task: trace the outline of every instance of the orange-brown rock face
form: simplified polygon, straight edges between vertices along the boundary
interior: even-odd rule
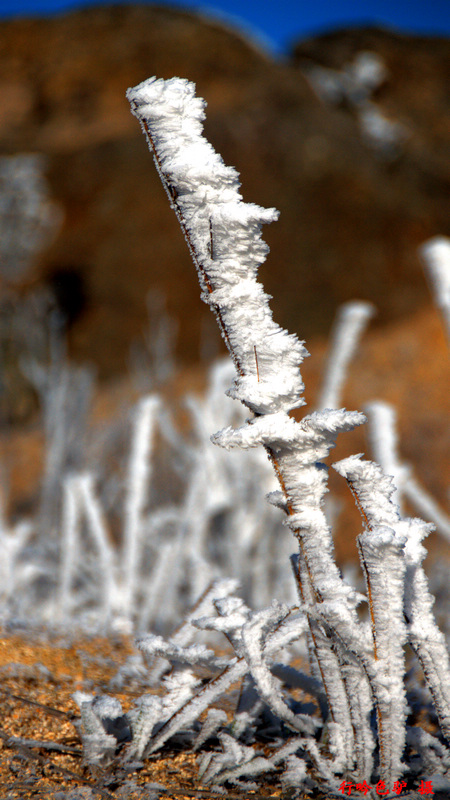
[[[450,70],[448,43],[428,38],[408,37],[381,30],[341,31],[298,44],[289,63],[277,63],[233,30],[191,14],[146,5],[92,9],[43,20],[17,20],[1,24],[0,49],[0,154],[44,153],[51,198],[62,209],[63,219],[55,239],[39,254],[20,285],[23,293],[50,282],[68,319],[71,357],[95,362],[101,378],[119,377],[127,370],[130,344],[140,337],[147,324],[146,294],[154,287],[166,293],[169,312],[179,320],[178,357],[187,365],[197,359],[202,335],[212,351],[220,346],[214,322],[200,302],[197,280],[182,237],[159,182],[145,142],[125,99],[125,89],[151,75],[189,77],[208,101],[206,133],[226,161],[241,170],[245,199],[281,209],[280,221],[264,232],[272,250],[261,277],[273,300],[275,319],[312,343],[313,358],[305,365],[307,391],[313,401],[323,349],[313,342],[328,331],[338,303],[356,297],[371,299],[378,308],[378,329],[370,333],[345,397],[346,406],[357,408],[373,396],[397,403],[403,455],[417,467],[418,476],[445,506],[447,499],[448,366],[444,343],[417,253],[417,246],[436,233],[450,234],[450,125],[445,96]],[[311,75],[316,67],[347,76],[364,52],[380,57],[385,76],[363,102],[349,93],[336,102],[320,97]],[[399,139],[388,152],[368,138],[362,112],[374,110],[400,129]],[[14,398],[15,414],[26,418],[27,413]],[[367,452],[365,441],[354,444]],[[19,386],[15,395],[27,395]]]
[[[0,153],[44,152],[52,198],[60,204],[65,218],[55,239],[36,260],[25,285],[52,280],[71,324],[70,349],[74,358],[95,361],[103,378],[125,370],[130,343],[141,335],[147,319],[145,299],[149,289],[156,286],[167,294],[169,311],[179,319],[178,355],[185,361],[195,361],[208,312],[199,305],[196,278],[183,240],[158,181],[143,138],[125,100],[125,89],[153,74],[167,78],[177,74],[197,82],[198,93],[208,100],[206,133],[226,161],[241,170],[245,199],[281,209],[280,221],[265,232],[272,251],[262,270],[263,283],[274,296],[273,307],[278,321],[305,338],[328,329],[336,304],[353,297],[371,298],[379,308],[379,322],[399,318],[429,301],[416,247],[430,235],[449,232],[449,121],[444,99],[449,73],[448,50],[441,41],[403,37],[383,31],[341,32],[298,45],[291,63],[276,63],[234,31],[201,17],[163,8],[130,6],[95,8],[48,19],[12,21],[1,23],[0,70]],[[387,157],[364,137],[356,111],[346,103],[332,104],[319,99],[304,75],[312,63],[342,71],[360,51],[379,53],[386,66],[386,78],[371,99],[388,118],[401,125],[403,137],[393,156]]]

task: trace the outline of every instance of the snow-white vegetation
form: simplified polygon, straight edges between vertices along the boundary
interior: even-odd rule
[[[120,418],[106,429],[89,427],[87,416],[92,390],[91,373],[68,365],[26,368],[41,392],[46,442],[40,500],[34,517],[10,524],[3,514],[0,537],[4,580],[1,585],[1,614],[8,626],[49,625],[64,628],[69,618],[78,626],[94,630],[171,630],[213,579],[230,576],[240,582],[245,597],[252,607],[260,608],[274,596],[291,603],[295,595],[287,564],[292,547],[275,509],[263,502],[264,494],[275,489],[275,479],[262,451],[250,451],[241,462],[210,444],[209,432],[224,422],[231,425],[244,421],[244,414],[224,393],[234,371],[228,361],[218,361],[211,369],[205,397],[188,396],[183,400],[190,419],[188,433],[181,433],[171,413],[156,394],[146,395],[130,410],[125,424]],[[110,468],[109,461],[117,462],[117,451],[124,455],[116,471]]]
[[[128,92],[132,110],[142,125],[171,206],[179,220],[198,273],[203,300],[212,308],[232,359],[213,366],[204,398],[185,398],[190,417],[189,431],[182,434],[157,393],[144,396],[131,413],[124,474],[111,471],[108,454],[119,433],[86,434],[90,375],[59,360],[46,369],[31,362],[26,367],[42,398],[48,450],[40,508],[35,518],[11,524],[1,516],[2,613],[4,625],[83,626],[92,630],[137,632],[137,651],[111,681],[111,697],[76,693],[86,761],[98,766],[115,758],[131,770],[173,740],[199,753],[199,781],[221,793],[227,783],[248,790],[274,774],[291,797],[320,787],[329,796],[413,796],[419,784],[450,788],[450,672],[445,639],[433,619],[433,600],[422,564],[425,552],[422,542],[434,525],[402,514],[402,497],[407,496],[448,536],[449,520],[427,495],[428,509],[410,468],[403,465],[397,451],[393,411],[377,403],[368,408],[374,450],[381,464],[353,455],[331,466],[346,480],[362,516],[362,529],[357,538],[365,590],[344,578],[334,558],[332,525],[324,507],[328,486],[327,460],[338,435],[366,422],[363,413],[339,407],[345,371],[373,309],[365,303],[350,304],[339,313],[317,408],[301,418],[291,412],[305,405],[300,367],[307,352],[303,344],[275,323],[256,273],[268,250],[261,238],[261,225],[276,220],[277,211],[242,202],[236,170],[227,167],[202,135],[204,104],[189,81],[151,79]],[[133,683],[147,690],[126,715],[113,692]],[[241,689],[233,715],[220,706],[223,694],[240,683]]]

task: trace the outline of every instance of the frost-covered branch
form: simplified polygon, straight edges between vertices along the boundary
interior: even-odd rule
[[[402,772],[401,758],[405,743],[405,725],[407,709],[403,677],[405,670],[403,648],[406,641],[406,631],[403,619],[405,568],[404,550],[406,543],[406,536],[399,526],[400,520],[397,507],[392,502],[393,487],[391,479],[386,477],[376,463],[362,461],[358,456],[353,456],[333,465],[336,470],[347,479],[362,513],[366,530],[357,538],[366,584],[373,640],[374,663],[367,665],[369,676],[377,707],[381,770],[387,781],[397,780]]]
[[[300,545],[295,573],[299,591],[303,627],[308,626],[316,666],[314,676],[322,680],[329,706],[329,750],[334,760],[324,764],[316,742],[310,737],[305,745],[319,772],[332,782],[334,774],[352,774],[371,779],[374,744],[369,717],[373,700],[377,709],[381,778],[390,782],[402,775],[406,712],[403,645],[409,639],[422,653],[422,660],[444,730],[448,719],[446,679],[439,685],[439,668],[432,670],[433,655],[442,663],[441,644],[433,634],[434,653],[428,638],[415,631],[413,620],[421,617],[415,605],[422,598],[421,573],[412,556],[407,557],[408,526],[392,501],[392,484],[379,467],[354,457],[336,466],[347,477],[365,521],[366,531],[358,538],[367,588],[371,625],[361,622],[356,609],[362,597],[343,580],[334,559],[332,535],[322,507],[328,487],[327,459],[339,433],[347,432],[366,421],[362,413],[336,408],[344,372],[356,340],[372,311],[366,304],[351,307],[337,337],[332,370],[320,403],[321,409],[296,420],[289,412],[304,405],[300,366],[307,353],[302,343],[273,322],[267,296],[257,280],[257,271],[269,250],[261,239],[261,225],[276,220],[277,211],[242,202],[237,172],[226,165],[202,135],[205,102],[195,96],[195,86],[183,79],[160,80],[152,78],[127,92],[132,110],[142,125],[160,177],[187,241],[199,278],[203,300],[213,309],[237,373],[227,395],[242,402],[254,415],[237,426],[229,424],[210,438],[224,449],[263,447],[274,469],[280,488],[267,496],[271,503],[284,511],[287,523]],[[260,695],[290,727],[303,728],[303,722],[277,695],[275,678],[266,660],[279,632],[264,642],[272,626],[281,619],[278,607],[254,617],[242,601],[227,597],[214,603],[220,616],[197,620],[198,627],[224,632],[236,651],[236,659],[172,715],[149,741],[146,750],[152,753],[187,722],[195,719],[224,688],[249,670]],[[206,764],[204,774],[211,778],[225,767],[226,758]],[[410,596],[404,595],[408,569],[412,579]],[[185,659],[195,656],[188,648]]]
[[[327,410],[310,414],[299,423],[287,415],[289,411],[304,404],[300,364],[307,354],[302,343],[273,322],[267,296],[256,279],[257,270],[269,249],[260,239],[261,224],[277,219],[277,212],[242,202],[236,170],[227,167],[202,135],[203,101],[195,97],[194,85],[185,80],[175,79],[167,81],[151,79],[128,91],[132,110],[141,123],[162,181],[184,233],[199,276],[203,299],[212,307],[236,368],[237,376],[228,393],[253,411],[255,416],[236,430],[228,428],[215,435],[212,440],[223,447],[251,447],[263,445],[279,479],[282,495],[281,503],[288,515],[288,523],[298,540],[310,599],[306,612],[321,620],[326,616],[326,626],[344,642],[359,640],[355,593],[343,582],[334,560],[331,534],[322,509],[323,498],[327,489],[327,471],[323,463],[340,432],[348,431],[365,421],[362,414],[340,410]],[[332,667],[327,677],[330,684],[341,678]],[[347,753],[347,767],[354,766],[350,747]],[[335,720],[339,719],[339,710],[335,708]],[[331,647],[325,635],[325,647]]]
[[[273,322],[268,305],[268,297],[256,279],[257,270],[269,250],[260,235],[261,225],[278,219],[278,211],[243,202],[239,190],[238,174],[233,168],[225,166],[222,159],[201,134],[204,116],[204,100],[195,97],[195,86],[187,81],[175,78],[167,81],[151,79],[126,92],[133,112],[140,121],[155,159],[156,167],[184,233],[199,276],[203,300],[209,304],[215,313],[223,336],[235,364],[238,376],[230,393],[254,411],[261,414],[291,409],[304,404],[301,394],[304,389],[299,367],[307,353],[302,344]]]
[[[406,719],[406,706],[403,683],[403,644],[407,639],[416,651],[435,705],[442,731],[448,740],[450,733],[450,677],[449,660],[444,637],[437,627],[432,611],[434,600],[429,592],[427,579],[421,565],[426,552],[420,541],[434,528],[418,519],[402,519],[393,500],[394,487],[390,478],[384,475],[378,465],[363,461],[356,455],[333,465],[349,482],[366,525],[366,531],[358,538],[366,580],[374,643],[375,673],[372,681],[379,717],[379,734],[382,740],[386,735],[386,720],[382,718],[388,716],[387,747],[382,748],[380,743],[381,757],[391,760],[390,775],[399,769],[401,752],[405,741],[404,726],[398,723]]]

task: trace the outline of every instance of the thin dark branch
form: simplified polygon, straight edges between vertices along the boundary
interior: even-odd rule
[[[36,707],[48,713],[49,714],[57,717],[66,719],[72,722],[79,717],[75,714],[71,714],[38,702],[25,697],[14,694],[4,689],[0,689],[0,693],[9,697],[19,702]]]
[[[210,248],[209,246],[211,260],[214,260],[214,256],[213,237],[213,229],[212,220],[210,217],[209,221],[210,241]]]
[[[34,748],[47,750],[74,755],[81,757],[83,756],[82,749],[60,744],[56,742],[41,740],[28,739],[24,738],[11,736],[7,741],[10,746]]]
[[[254,344],[254,351],[256,366],[257,380],[258,384],[260,380],[259,370],[258,359],[256,347]]]

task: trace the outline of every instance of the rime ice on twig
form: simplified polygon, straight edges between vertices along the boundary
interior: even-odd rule
[[[369,423],[368,427],[372,453],[375,461],[380,464],[385,474],[393,478],[393,490],[392,501],[399,506],[400,511],[402,506],[402,496],[409,471],[405,465],[401,464],[398,455],[398,440],[396,428],[396,417],[394,408],[390,404],[379,401],[373,401],[365,407]]]
[[[432,611],[434,600],[428,588],[428,582],[421,564],[427,552],[421,542],[434,527],[418,519],[405,520],[407,528],[406,560],[407,566],[405,589],[405,614],[408,621],[408,635],[412,646],[416,652],[433,699],[441,728],[446,738],[450,743],[450,667],[445,638],[437,625]]]
[[[51,329],[51,362],[47,368],[33,360],[24,364],[27,375],[34,385],[40,396],[42,406],[46,441],[44,471],[41,490],[39,526],[48,540],[49,536],[55,537],[60,499],[61,477],[80,468],[83,455],[84,432],[92,394],[93,378],[92,371],[85,367],[73,367],[66,364],[64,349],[55,330]]]
[[[278,219],[278,211],[242,202],[237,172],[223,163],[222,159],[201,135],[205,101],[195,97],[195,86],[183,79],[159,80],[153,78],[128,91],[127,95],[134,113],[140,121],[154,156],[157,168],[185,235],[197,269],[204,299],[213,309],[239,375],[231,393],[258,414],[290,409],[303,404],[301,396],[303,388],[299,367],[306,353],[302,344],[273,322],[266,295],[256,280],[257,269],[264,260],[269,248],[260,238],[261,225]],[[259,356],[255,361],[255,345]],[[211,236],[214,246],[211,253]]]
[[[207,713],[205,720],[203,723],[201,730],[195,741],[193,749],[197,750],[210,738],[216,735],[217,731],[226,725],[228,721],[227,713],[224,710],[215,708],[211,708]]]
[[[70,615],[73,598],[72,585],[75,580],[76,571],[81,554],[81,519],[85,518],[88,532],[98,554],[98,566],[97,581],[101,599],[101,612],[100,616],[103,626],[111,621],[117,587],[115,583],[115,556],[113,547],[110,541],[100,504],[95,494],[93,484],[93,476],[88,473],[68,476],[63,483],[61,566],[58,590],[58,601],[57,614],[61,620]]]
[[[204,300],[212,307],[238,374],[229,393],[255,414],[238,428],[228,426],[211,438],[223,448],[263,446],[279,480],[281,491],[269,493],[269,500],[287,514],[286,521],[299,542],[297,581],[300,592],[302,632],[307,621],[330,709],[329,748],[334,761],[325,760],[312,737],[303,742],[318,771],[331,787],[336,773],[351,774],[354,769],[370,780],[373,745],[369,716],[371,708],[370,685],[378,710],[381,778],[389,782],[401,774],[406,708],[403,680],[404,669],[402,647],[407,637],[403,618],[406,531],[391,500],[392,485],[380,469],[354,458],[340,463],[339,470],[350,478],[368,529],[360,538],[363,565],[366,572],[373,637],[367,624],[361,623],[355,610],[361,597],[343,580],[334,560],[332,536],[322,507],[328,483],[325,462],[339,435],[366,421],[362,413],[327,408],[295,421],[288,412],[304,404],[299,366],[306,354],[303,345],[273,322],[266,295],[255,275],[268,250],[260,238],[261,224],[277,219],[277,212],[242,202],[236,170],[227,167],[202,135],[203,101],[195,97],[195,85],[180,79],[165,81],[152,78],[127,92],[134,113],[141,122],[162,181],[185,236],[198,273]],[[246,672],[246,660],[261,695],[272,703],[275,683],[264,659],[285,635],[279,629],[263,643],[265,625],[272,616],[268,610],[256,619],[242,603],[230,599],[215,603],[220,617],[197,620],[197,626],[223,631],[232,643],[238,658],[171,717],[147,745],[152,753],[186,722],[194,720],[223,689]],[[325,394],[325,404],[335,405],[344,368],[358,332],[370,313],[367,305],[357,308],[353,333],[338,345],[340,365]],[[293,721],[278,699],[272,704],[285,720]],[[436,694],[444,721],[448,717],[444,699]],[[411,607],[421,588],[416,581]],[[211,758],[204,770],[214,771]]]
[[[244,788],[238,780],[243,776],[247,777],[257,775],[275,769],[275,765],[269,760],[258,755],[253,748],[238,743],[233,737],[226,733],[222,733],[218,736],[224,752],[213,755],[208,753],[203,759],[200,768],[200,776],[203,784],[220,784],[226,781]],[[253,784],[252,789],[258,788]],[[248,784],[245,788],[250,788]]]
[[[73,698],[80,708],[81,722],[81,733],[85,760],[92,765],[101,764],[113,757],[119,742],[129,741],[131,734],[127,719],[123,713],[120,702],[115,698],[104,695],[94,696],[78,691],[73,694]]]
[[[217,699],[234,683],[242,679],[249,670],[250,665],[246,660],[243,642],[243,629],[248,621],[255,617],[239,598],[226,598],[215,601],[220,616],[205,617],[194,622],[199,628],[219,631],[225,633],[232,642],[238,656],[224,661],[215,657],[213,653],[202,646],[194,645],[183,647],[170,640],[166,642],[159,636],[144,636],[138,644],[145,653],[152,655],[163,655],[176,664],[197,664],[210,667],[217,672],[218,667],[223,670],[197,691],[198,687],[195,683],[190,684],[184,698],[184,702],[171,703],[170,699],[166,705],[155,707],[156,698],[146,701],[135,716],[133,742],[131,746],[131,753],[141,756],[145,753],[153,753],[181,729],[192,723]],[[301,636],[305,629],[305,619],[302,614],[300,619],[285,619],[275,631],[266,630],[264,654],[268,659],[276,652]],[[152,736],[155,720],[164,721],[162,727]],[[272,608],[269,612],[260,612],[267,617],[274,613]],[[315,729],[318,724],[311,720],[311,728]],[[238,657],[242,651],[244,656]]]
[[[136,640],[137,647],[146,655],[152,657],[157,656],[165,658],[172,663],[184,666],[188,665],[205,666],[218,669],[222,669],[226,667],[228,663],[228,659],[216,658],[213,652],[201,644],[196,644],[185,646],[178,645],[172,641],[163,639],[162,637],[152,634],[148,634]]]
[[[403,619],[404,597],[406,533],[401,529],[398,508],[392,502],[394,487],[391,479],[385,476],[379,466],[371,462],[362,461],[359,456],[352,456],[333,465],[336,470],[347,479],[357,501],[366,524],[366,530],[357,538],[366,582],[373,639],[373,662],[366,664],[377,707],[381,770],[387,781],[397,780],[403,769],[401,758],[405,743],[406,700],[403,682],[404,668],[403,647],[406,641],[407,634]]]
[[[344,640],[351,634],[357,638],[354,592],[343,583],[333,558],[331,536],[321,505],[326,491],[327,475],[322,460],[326,458],[339,432],[349,430],[364,421],[363,415],[343,410],[316,412],[298,423],[287,415],[290,410],[303,404],[303,385],[299,367],[307,352],[301,343],[273,322],[266,295],[256,279],[257,268],[264,259],[268,248],[260,239],[260,224],[277,219],[277,212],[242,203],[236,171],[226,166],[202,135],[203,102],[194,96],[194,85],[178,78],[167,81],[152,79],[127,92],[133,111],[140,121],[154,156],[156,166],[185,235],[197,270],[204,299],[212,306],[236,368],[237,377],[229,394],[255,412],[255,418],[237,430],[227,429],[215,435],[214,441],[224,447],[238,446],[246,448],[263,444],[274,466],[286,501],[289,524],[301,544],[301,558],[305,563],[314,611],[322,618],[322,611],[329,615],[334,608],[333,625],[337,625]],[[354,763],[350,746],[346,757],[349,768]],[[337,674],[328,676],[331,683],[339,678]]]
[[[315,727],[315,720],[302,714],[296,714],[287,706],[280,693],[280,687],[271,672],[265,658],[265,645],[268,634],[277,627],[288,614],[288,609],[280,604],[273,602],[272,607],[252,616],[244,625],[242,629],[242,638],[244,654],[252,675],[258,688],[259,693],[275,714],[294,730],[311,734]]]
[[[346,477],[354,493],[367,527],[366,531],[358,538],[367,584],[374,642],[375,669],[368,663],[368,671],[378,710],[381,763],[385,765],[385,774],[394,777],[401,771],[400,759],[405,739],[406,704],[403,683],[403,644],[407,639],[416,651],[434,701],[442,731],[446,737],[450,737],[450,670],[444,637],[437,627],[432,612],[433,599],[429,593],[426,576],[421,566],[425,551],[420,542],[432,528],[421,520],[413,519],[402,520],[392,499],[394,492],[392,480],[384,475],[378,465],[363,461],[356,455],[333,465],[338,472]],[[403,613],[407,622],[406,627],[403,622]]]

